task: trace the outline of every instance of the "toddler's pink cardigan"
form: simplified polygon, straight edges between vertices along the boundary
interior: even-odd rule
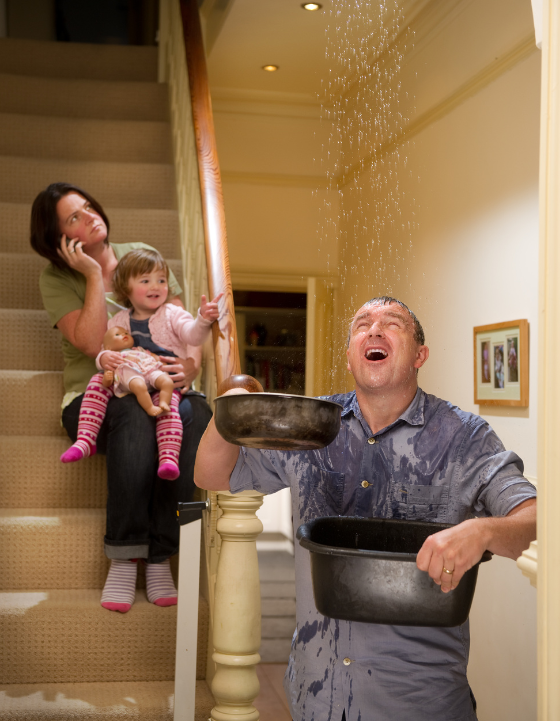
[[[211,322],[204,319],[198,310],[196,319],[187,311],[172,303],[165,303],[150,317],[148,325],[154,343],[172,352],[178,357],[187,358],[187,346],[199,346],[204,343],[210,332]],[[130,310],[121,310],[108,321],[108,328],[119,326],[130,332]],[[101,370],[99,362],[101,355],[106,351],[102,350],[96,358],[96,366]]]

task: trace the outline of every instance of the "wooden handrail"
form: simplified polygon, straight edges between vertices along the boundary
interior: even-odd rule
[[[197,0],[180,0],[185,45],[199,168],[209,291],[211,298],[222,292],[224,296],[220,302],[220,320],[212,326],[217,380],[218,386],[231,376],[240,373],[240,365],[229,263],[222,185],[216,146],[214,126],[204,48]]]
[[[261,624],[260,592],[256,538],[262,530],[262,524],[255,514],[262,503],[262,495],[254,491],[234,494],[223,492],[218,494],[217,502],[223,513],[217,524],[217,531],[221,539],[221,550],[217,568],[213,608],[213,649],[214,675],[210,686],[216,703],[211,713],[211,721],[259,721],[259,712],[252,704],[259,692],[259,684],[255,666],[260,662]],[[197,0],[172,0],[175,13],[180,8],[190,91],[193,123],[188,122],[190,139],[194,127],[209,290],[211,297],[224,293],[220,303],[220,320],[213,325],[214,357],[219,394],[234,386],[241,386],[251,391],[263,391],[256,379],[241,375],[229,265],[224,207],[205,57]],[[176,706],[175,719],[181,718],[182,709]],[[185,132],[185,128],[177,128],[179,136]]]

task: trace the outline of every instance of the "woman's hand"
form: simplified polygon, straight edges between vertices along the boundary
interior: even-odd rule
[[[97,273],[102,274],[102,269],[98,262],[83,251],[82,244],[77,238],[72,239],[67,241],[67,237],[64,233],[61,237],[60,247],[57,250],[58,255],[63,259],[70,268],[82,274],[87,278]]]
[[[115,371],[117,367],[123,363],[123,358],[120,352],[114,351],[105,351],[101,356],[99,363],[104,370]]]
[[[191,384],[198,374],[198,369],[195,369],[193,360],[189,358],[184,359],[168,356],[159,356],[159,359],[167,366],[161,370],[171,375],[174,384],[174,388],[189,388]]]
[[[223,297],[224,293],[221,293],[217,296],[212,301],[208,301],[205,295],[201,295],[200,315],[206,320],[212,322],[216,321],[219,317],[219,313],[218,304],[219,300]]]

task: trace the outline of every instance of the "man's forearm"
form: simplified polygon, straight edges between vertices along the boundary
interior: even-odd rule
[[[236,464],[240,450],[238,446],[226,442],[220,435],[216,429],[213,418],[212,418],[200,442],[197,454],[194,472],[194,481],[197,486],[209,490],[229,490],[229,478]]]
[[[488,524],[491,536],[488,545],[488,550],[498,555],[507,557],[515,560],[527,549],[532,541],[536,539],[536,501],[532,499],[522,503],[511,511],[506,517],[483,519]]]
[[[446,592],[455,589],[464,573],[479,561],[485,550],[516,560],[536,537],[536,499],[530,499],[520,504],[504,517],[470,519],[428,537],[417,555],[417,564],[420,570],[428,572],[432,579]]]

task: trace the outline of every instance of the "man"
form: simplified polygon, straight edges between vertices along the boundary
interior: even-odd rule
[[[478,562],[486,549],[515,560],[536,536],[534,487],[522,476],[522,462],[516,454],[506,451],[486,421],[423,392],[417,385],[417,373],[429,357],[422,328],[415,315],[401,302],[389,297],[374,298],[358,310],[350,326],[347,367],[354,377],[356,392],[330,397],[343,405],[341,430],[334,442],[324,449],[311,452],[278,452],[239,448],[224,442],[211,422],[199,447],[194,481],[204,488],[238,491],[250,488],[267,493],[291,486],[294,528],[315,517],[337,515],[415,519],[459,524],[429,537],[417,556],[417,564],[447,593],[456,587],[465,571]],[[316,611],[312,594],[308,553],[296,545],[297,624],[285,685],[294,721],[472,721],[476,718],[475,703],[466,678],[469,643],[468,622],[458,628],[427,628],[355,623],[326,618]]]

